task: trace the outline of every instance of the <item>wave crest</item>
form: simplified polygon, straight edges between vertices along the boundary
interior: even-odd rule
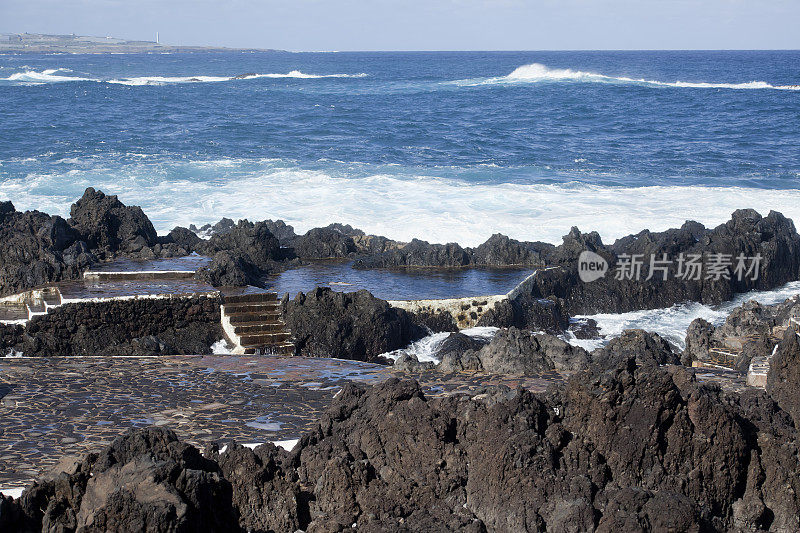
[[[277,79],[282,78],[305,79],[340,78],[360,78],[367,77],[367,73],[347,74],[309,74],[296,70],[285,73],[250,73],[233,76],[212,76],[206,75],[184,76],[146,76],[106,79],[59,75],[58,72],[73,72],[69,69],[61,68],[38,71],[28,70],[12,74],[5,78],[0,78],[0,81],[16,82],[22,84],[39,84],[69,82],[93,82],[132,86],[160,85],[190,83],[211,83],[268,78]]]
[[[65,76],[56,74],[59,72],[72,72],[68,69],[57,68],[59,69],[49,69],[38,72],[34,70],[28,70],[12,74],[6,78],[0,78],[0,80],[4,80],[25,83],[53,83],[75,81],[97,81],[90,78],[85,78],[73,76]]]
[[[519,67],[506,76],[490,78],[479,80],[464,80],[463,85],[493,85],[523,83],[552,82],[576,82],[622,84],[630,84],[654,87],[692,88],[725,89],[762,89],[785,90],[800,90],[800,85],[773,85],[764,81],[754,81],[735,83],[701,82],[689,82],[681,81],[669,82],[621,76],[610,76],[598,73],[576,70],[551,68],[539,63],[533,63]]]

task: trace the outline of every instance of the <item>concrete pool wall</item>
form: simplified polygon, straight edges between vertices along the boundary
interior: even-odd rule
[[[459,329],[464,329],[474,327],[482,316],[500,302],[513,299],[525,291],[529,291],[535,280],[536,273],[535,271],[508,293],[499,295],[445,299],[393,300],[387,301],[391,306],[415,313],[430,313],[437,314],[443,312],[451,314]]]

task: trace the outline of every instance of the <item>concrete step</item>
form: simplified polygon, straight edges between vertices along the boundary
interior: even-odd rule
[[[222,309],[225,314],[229,316],[236,315],[258,313],[270,313],[279,312],[279,306],[277,302],[264,302],[260,303],[234,304],[223,304]]]
[[[266,292],[264,293],[258,293],[238,295],[226,296],[224,298],[225,305],[254,303],[277,302],[277,294],[273,292]]]
[[[750,386],[765,388],[766,386],[768,373],[770,368],[770,361],[771,357],[755,357],[752,361],[748,371],[746,383]]]
[[[246,323],[246,325],[238,325],[234,326],[234,333],[239,336],[248,334],[271,333],[276,333],[284,330],[285,326],[282,322],[274,321],[275,322],[255,323]]]
[[[295,348],[294,344],[288,342],[277,345],[258,347],[248,347],[244,350],[245,355],[263,354],[274,355],[282,355],[291,356],[295,354]]]
[[[275,323],[281,321],[281,314],[277,311],[272,312],[250,313],[242,313],[234,314],[224,313],[229,319],[231,324],[235,326],[238,325],[249,325],[255,323]]]
[[[224,297],[224,302],[222,306],[223,324],[227,331],[226,335],[246,354],[267,354],[294,355],[295,351],[294,345],[290,341],[290,333],[286,331],[276,293],[254,293],[252,294],[236,294]]]
[[[37,301],[31,301],[27,303],[30,313],[34,314],[45,313],[47,310],[45,303],[42,299]]]
[[[45,294],[42,300],[50,307],[60,306],[62,302],[61,296],[59,291],[59,293]]]
[[[283,343],[289,340],[290,336],[288,332],[280,332],[276,333],[262,334],[240,336],[240,345],[244,347],[262,346],[269,345],[275,345]]]
[[[709,350],[709,354],[711,362],[720,366],[732,368],[739,354],[728,349],[713,348]]]

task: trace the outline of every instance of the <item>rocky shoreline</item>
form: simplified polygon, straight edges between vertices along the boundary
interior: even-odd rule
[[[138,430],[121,437],[101,451],[63,465],[58,472],[35,483],[17,500],[0,498],[0,526],[11,531],[189,530],[226,531],[340,531],[352,528],[375,531],[796,531],[800,526],[800,495],[795,401],[785,393],[796,386],[800,350],[796,331],[790,328],[776,351],[782,364],[771,371],[772,388],[730,394],[714,385],[698,383],[691,370],[676,364],[660,364],[663,347],[646,339],[631,353],[624,349],[608,349],[608,367],[592,366],[542,394],[494,387],[477,394],[428,399],[416,382],[393,379],[376,386],[346,385],[317,424],[289,453],[268,443],[252,450],[232,443],[202,451],[182,442],[172,431],[161,428]]]
[[[227,218],[212,226],[173,229],[168,235],[159,236],[141,208],[123,205],[117,198],[89,188],[72,207],[69,220],[34,211],[18,213],[10,202],[0,203],[0,297],[58,281],[76,279],[92,266],[118,258],[141,260],[186,256],[195,253],[213,258],[210,264],[198,270],[194,277],[214,287],[247,285],[263,288],[271,275],[321,259],[352,259],[354,268],[452,268],[526,266],[541,267],[531,285],[514,297],[497,303],[478,318],[476,326],[513,327],[562,335],[570,326],[570,315],[621,312],[668,307],[686,301],[716,305],[746,291],[772,289],[800,278],[800,238],[792,221],[773,211],[766,218],[751,210],[736,211],[729,222],[711,230],[691,221],[680,228],[659,233],[646,231],[616,241],[606,246],[596,232],[583,233],[574,227],[559,246],[536,242],[521,242],[497,234],[475,249],[463,248],[455,243],[440,245],[417,240],[405,244],[336,223],[324,228],[315,228],[300,236],[284,221],[235,222]],[[282,304],[285,319],[297,329],[301,354],[333,354],[367,361],[422,337],[423,329],[431,332],[456,331],[455,320],[441,313],[436,314],[377,311],[387,303],[366,295],[335,296],[316,291]],[[719,278],[680,279],[677,265],[671,264],[663,274],[635,283],[610,274],[590,283],[581,280],[578,271],[579,255],[588,250],[607,262],[610,273],[620,267],[621,258],[628,256],[654,257],[687,255],[760,256],[762,265],[755,279],[727,275]],[[15,326],[0,327],[1,350],[18,350],[29,334]],[[366,316],[377,312],[386,318],[365,329]],[[318,331],[314,321],[330,321],[332,329],[343,333]],[[114,344],[128,344],[141,337],[131,336]],[[592,335],[591,324],[575,335]],[[643,277],[653,273],[645,263],[641,271]],[[186,348],[174,346],[173,353],[186,353]],[[205,354],[209,350],[195,345],[191,348]],[[160,344],[175,345],[167,339],[156,339]]]
[[[89,188],[73,206],[68,220],[35,211],[19,213],[9,201],[0,203],[0,230],[4,236],[0,284],[0,296],[54,281],[77,278],[88,266],[117,257],[148,259],[175,257],[196,253],[214,258],[212,264],[197,275],[213,285],[263,285],[265,275],[302,265],[304,261],[347,258],[354,261],[354,268],[449,268],[521,266],[532,267],[557,267],[543,270],[533,294],[540,298],[563,298],[570,313],[617,312],[668,306],[685,300],[717,304],[745,291],[771,289],[798,278],[800,271],[800,238],[792,221],[773,211],[766,218],[752,210],[737,210],[728,222],[710,230],[695,222],[688,222],[680,228],[658,233],[646,230],[605,245],[596,232],[584,233],[573,227],[559,246],[538,242],[520,242],[497,233],[477,248],[463,248],[456,243],[432,244],[417,239],[405,244],[337,223],[321,228],[315,228],[300,236],[282,221],[267,220],[259,222],[223,220],[213,226],[178,228],[160,237],[141,208],[123,205],[117,198]],[[579,254],[587,250],[604,257],[613,271],[622,256],[639,254],[643,257],[686,254],[762,255],[762,273],[757,279],[675,280],[675,264],[668,269],[669,283],[655,278],[641,284],[625,284],[610,275],[590,284],[578,281],[576,268]],[[649,274],[647,264],[641,273]]]
[[[800,278],[800,239],[792,222],[774,211],[764,217],[751,210],[736,211],[729,222],[711,230],[694,223],[658,234],[646,231],[605,246],[598,235],[573,229],[559,246],[520,242],[497,235],[475,249],[419,242],[399,243],[336,223],[298,236],[282,221],[222,221],[212,228],[178,228],[160,238],[142,211],[89,188],[66,220],[36,212],[18,213],[8,201],[0,205],[0,295],[80,276],[89,266],[114,258],[152,259],[197,253],[213,258],[195,277],[214,286],[263,286],[269,274],[322,258],[349,258],[356,268],[458,268],[517,265],[542,266],[530,283],[484,312],[476,324],[499,329],[490,340],[462,334],[449,313],[406,312],[364,291],[343,294],[323,287],[274,303],[292,334],[297,355],[377,362],[409,376],[456,375],[559,376],[545,393],[491,386],[470,394],[429,395],[414,379],[390,379],[378,385],[347,384],[335,396],[328,410],[290,452],[266,443],[254,450],[232,443],[211,443],[202,452],[165,428],[135,429],[101,450],[64,464],[32,485],[17,499],[0,496],[0,531],[341,531],[354,528],[371,531],[800,531],[799,400],[800,380],[799,299],[768,306],[747,301],[717,327],[699,318],[690,324],[683,352],[651,331],[627,330],[592,352],[564,341],[568,333],[584,339],[598,336],[596,324],[571,320],[571,315],[651,309],[689,301],[716,305],[750,289],[769,290]],[[159,355],[201,353],[220,336],[220,300],[212,297],[65,304],[22,325],[0,325],[0,347],[38,355]],[[664,267],[664,276],[636,283],[610,275],[586,283],[579,275],[579,256],[588,250],[615,271],[624,257],[697,255],[758,256],[762,262],[758,276],[742,279],[731,276],[679,280],[678,264]],[[733,388],[698,380],[698,367],[718,365],[721,353],[732,375],[746,375],[760,361],[767,361],[763,387]],[[402,352],[393,362],[387,355],[433,333],[448,334],[436,346],[433,363]]]

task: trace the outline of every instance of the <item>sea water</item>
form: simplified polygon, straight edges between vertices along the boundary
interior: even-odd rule
[[[341,221],[400,241],[413,238],[475,246],[497,231],[518,239],[558,243],[571,226],[598,231],[605,242],[642,229],[662,230],[692,219],[712,227],[727,220],[734,209],[776,210],[800,220],[800,51],[655,52],[219,53],[103,55],[31,54],[0,55],[0,199],[11,199],[18,209],[36,209],[63,215],[88,185],[119,196],[124,203],[141,205],[161,233],[177,225],[212,223],[220,218],[283,219],[300,231]],[[599,319],[606,331],[651,320],[647,315]],[[695,313],[690,305],[679,316]]]
[[[269,53],[221,53],[102,55],[0,55],[0,198],[11,198],[17,207],[67,215],[70,204],[90,185],[120,196],[124,202],[142,206],[162,233],[177,225],[213,223],[223,216],[250,219],[281,218],[302,231],[338,220],[402,241],[412,238],[476,245],[498,231],[519,239],[557,242],[574,225],[599,232],[606,241],[646,228],[661,230],[692,218],[710,226],[724,222],[735,208],[750,207],[800,218],[800,51],[749,52]]]

